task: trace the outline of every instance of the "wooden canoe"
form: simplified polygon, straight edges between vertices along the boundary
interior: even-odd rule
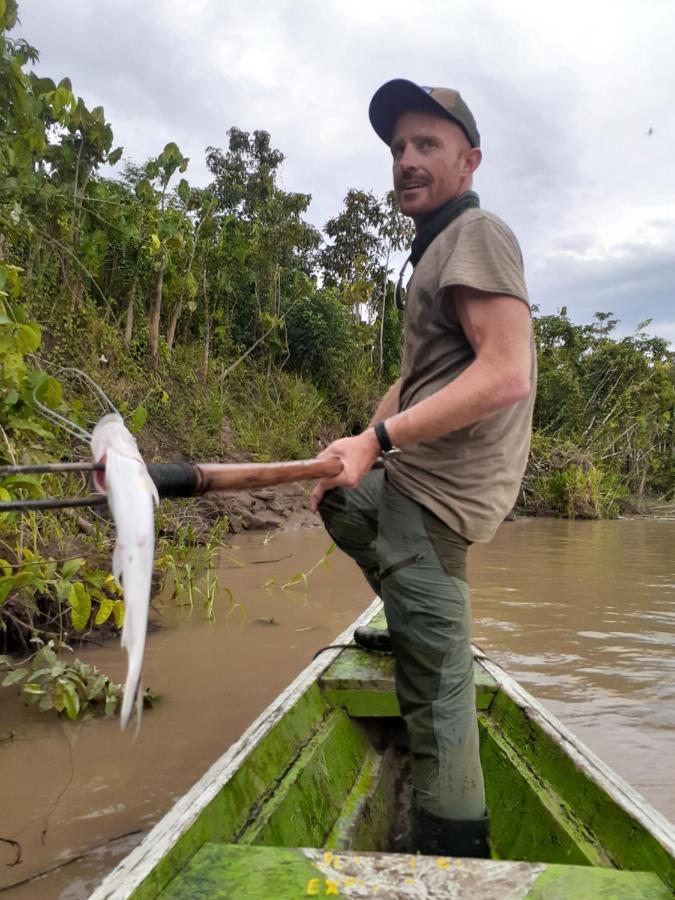
[[[323,652],[261,715],[92,894],[95,900],[118,898],[302,898],[310,896],[405,898],[463,898],[501,900],[602,897],[658,900],[671,897],[675,882],[675,828],[580,742],[510,676],[475,648],[475,673],[482,756],[491,821],[494,860],[444,859],[390,851],[405,848],[407,783],[404,733],[394,692],[392,659],[350,647]],[[383,621],[378,599],[335,643],[349,643],[355,625]]]

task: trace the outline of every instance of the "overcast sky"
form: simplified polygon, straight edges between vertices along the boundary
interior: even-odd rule
[[[375,89],[392,77],[406,77],[420,84],[458,88],[477,118],[484,156],[475,184],[483,206],[501,216],[515,230],[523,249],[531,298],[546,313],[565,305],[574,321],[589,322],[595,310],[614,312],[626,333],[647,317],[654,319],[649,331],[675,341],[675,5],[674,0],[568,0],[556,3],[525,0],[443,0],[439,2],[384,0],[112,0],[19,0],[20,33],[40,50],[39,72],[57,79],[67,75],[88,106],[102,105],[126,156],[140,162],[174,139],[191,161],[187,176],[195,183],[205,182],[204,149],[209,145],[226,147],[229,126],[270,131],[273,145],[284,153],[283,187],[312,194],[309,218],[318,228],[338,212],[349,187],[384,193],[390,186],[390,152],[370,128],[366,108]]]

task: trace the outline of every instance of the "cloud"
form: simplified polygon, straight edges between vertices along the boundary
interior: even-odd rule
[[[561,247],[547,256],[535,266],[530,278],[531,293],[535,302],[541,302],[548,312],[566,305],[573,318],[589,321],[595,311],[612,312],[622,321],[624,331],[629,331],[646,318],[653,318],[654,324],[650,330],[655,333],[660,331],[657,325],[663,324],[672,330],[672,314],[675,307],[675,241],[656,243],[644,241],[623,242],[604,248],[590,242],[587,235],[573,236],[567,247]],[[675,235],[675,219],[658,223],[658,233]]]

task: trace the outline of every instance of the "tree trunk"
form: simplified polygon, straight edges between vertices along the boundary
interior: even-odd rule
[[[127,348],[129,348],[133,332],[135,305],[135,290],[136,282],[134,278],[128,293],[124,338],[124,343]]]
[[[168,355],[171,355],[176,333],[177,325],[181,315],[182,311],[183,300],[185,296],[185,286],[183,286],[178,302],[170,317],[167,332],[167,343]],[[186,276],[191,271],[197,245],[200,230],[205,220],[205,216],[202,216],[197,226],[189,260],[185,273]],[[212,206],[210,203],[209,208],[209,213]]]
[[[210,357],[211,327],[211,320],[207,320],[203,351],[202,370],[204,382],[208,377],[208,373]]]
[[[115,249],[113,249],[112,260],[106,286],[106,294],[110,297],[113,293],[113,288],[118,266],[118,254]]]
[[[150,331],[149,336],[151,363],[154,369],[156,368],[158,360],[160,320],[161,322],[163,280],[166,263],[166,256],[163,254],[160,261],[160,267],[157,273],[152,295],[150,314]]]
[[[28,250],[28,258],[23,277],[24,289],[32,288],[34,284],[35,261],[37,257],[39,262],[39,241],[34,241],[30,243]],[[2,237],[0,234],[0,256],[2,252]]]
[[[83,302],[84,286],[77,270],[75,266],[71,264],[69,267],[69,272],[72,278],[71,287],[72,308],[75,313],[82,309]]]
[[[170,357],[175,339],[176,328],[182,311],[182,300],[179,300],[171,314],[167,330],[167,337],[166,337],[168,354]]]
[[[206,324],[205,333],[202,366],[202,371],[204,382],[208,377],[208,373],[210,354],[211,330],[212,325],[210,316],[207,289],[206,280],[206,271],[204,268],[203,275],[203,291],[205,310],[205,320]]]
[[[391,245],[388,246],[387,255],[384,271],[382,292],[382,303],[379,342],[379,376],[382,377],[383,369],[383,360],[384,328],[386,307],[386,303],[388,276],[388,267],[391,249]]]
[[[649,460],[646,453],[644,456],[644,464],[638,489],[638,494],[637,503],[639,512],[643,512],[644,508],[644,504],[645,492],[649,467]]]

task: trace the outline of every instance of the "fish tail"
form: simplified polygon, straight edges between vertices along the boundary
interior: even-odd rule
[[[141,674],[141,670],[140,661],[137,662],[130,660],[124,690],[120,719],[121,731],[125,730],[129,722],[135,701],[137,702],[138,720],[138,728],[140,725],[140,714],[139,705],[142,709],[142,693],[140,688]]]
[[[134,735],[134,741],[137,739],[140,731],[144,701],[144,691],[141,683],[139,680],[136,696],[136,703],[135,707],[136,713],[136,727]]]

